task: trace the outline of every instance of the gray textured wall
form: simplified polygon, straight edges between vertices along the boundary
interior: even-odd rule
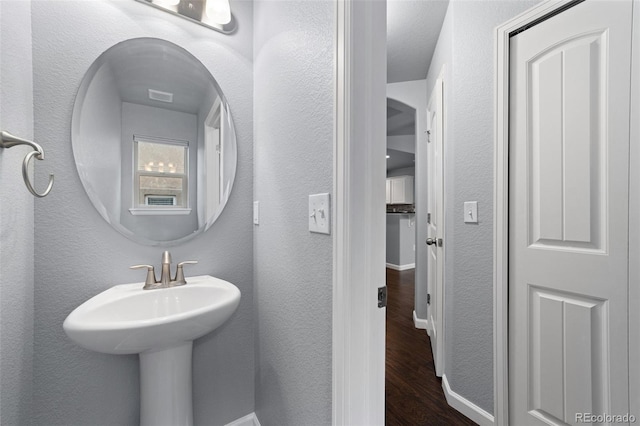
[[[415,215],[401,215],[399,221],[399,234],[400,238],[399,257],[400,265],[408,265],[415,264]]]
[[[257,363],[256,390],[256,413],[263,426],[286,425],[327,425],[331,423],[332,279],[332,236],[308,233],[308,194],[332,191],[333,147],[333,110],[334,4],[329,1],[281,1],[257,0],[254,5],[254,70],[255,200],[260,200],[260,225],[254,228],[254,260]]]
[[[415,214],[388,214],[386,216],[386,262],[398,266],[410,265],[415,263]]]
[[[427,79],[427,88],[430,94],[442,63],[446,63],[445,88],[445,207],[445,257],[445,373],[452,390],[491,413],[493,409],[493,250],[491,242],[493,238],[493,174],[494,114],[493,110],[494,84],[494,28],[535,4],[535,1],[454,1],[450,3],[439,41]],[[478,201],[478,224],[464,224],[462,210],[464,201]]]
[[[400,239],[399,237],[400,215],[396,215],[386,214],[386,260],[387,264],[400,265]]]
[[[31,424],[33,348],[34,241],[33,234],[34,210],[34,198],[27,190],[22,180],[21,169],[22,160],[29,151],[28,147],[14,147],[6,150],[0,150],[0,397],[0,423],[7,426]],[[30,1],[1,1],[0,9],[0,129],[9,131],[20,137],[32,139],[33,135],[33,112]]]
[[[129,240],[111,228],[99,215],[84,192],[74,164],[70,139],[70,121],[75,94],[86,70],[103,51],[120,41],[136,37],[159,37],[180,45],[200,59],[216,78],[230,105],[238,136],[238,169],[233,193],[219,220],[206,233],[187,243],[171,248],[174,260],[195,259],[201,262],[188,270],[188,275],[211,274],[236,284],[242,292],[240,306],[228,322],[214,332],[196,341],[194,348],[194,423],[201,425],[221,425],[252,412],[254,407],[253,249],[251,219],[251,203],[253,190],[252,23],[252,6],[251,2],[233,1],[233,7],[240,27],[233,36],[225,36],[134,1],[39,1],[32,3],[35,137],[47,147],[47,159],[36,171],[41,185],[48,171],[56,173],[56,184],[50,196],[35,203],[35,297],[34,416],[36,425],[134,425],[139,421],[138,365],[137,356],[118,356],[95,353],[77,347],[63,333],[62,322],[71,310],[92,296],[116,284],[144,280],[138,271],[129,271],[128,266],[135,263],[160,263],[161,249],[143,246]]]

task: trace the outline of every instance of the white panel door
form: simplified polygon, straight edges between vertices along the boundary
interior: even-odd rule
[[[511,425],[580,424],[580,413],[623,415],[629,412],[628,315],[628,263],[629,95],[632,0],[604,1],[587,0],[512,37],[510,46],[509,285],[509,410]]]
[[[436,375],[442,377],[444,360],[443,351],[443,303],[444,293],[443,288],[444,248],[443,250],[444,233],[443,154],[443,81],[440,76],[436,82],[427,107],[427,129],[428,134],[427,153],[428,159],[427,206],[428,238],[426,242],[428,246],[427,272],[428,312],[428,324]]]

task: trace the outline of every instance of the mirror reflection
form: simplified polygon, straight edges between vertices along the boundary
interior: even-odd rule
[[[229,196],[234,181],[237,155],[235,132],[227,103],[215,80],[201,62],[181,47],[160,39],[143,38],[124,41],[105,51],[91,66],[83,78],[74,107],[72,126],[72,144],[78,172],[89,197],[102,217],[117,230],[133,240],[150,245],[169,245],[179,243],[208,229],[220,214]]]

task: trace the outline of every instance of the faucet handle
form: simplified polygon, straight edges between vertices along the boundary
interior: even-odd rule
[[[183,266],[183,265],[188,264],[196,264],[199,262],[197,261],[184,261],[177,264],[176,275],[174,282],[174,286],[186,285],[186,281],[184,277]]]
[[[135,266],[130,266],[130,269],[138,269],[147,268],[147,276],[145,282],[144,289],[147,289],[153,286],[157,283],[155,276],[154,266],[150,265],[133,265]]]

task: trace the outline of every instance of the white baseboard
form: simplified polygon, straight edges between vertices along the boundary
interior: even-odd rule
[[[414,269],[415,267],[415,263],[403,265],[397,265],[389,263],[386,263],[386,267],[392,269],[399,271],[409,270],[410,269]]]
[[[413,319],[415,328],[420,329],[424,329],[428,331],[428,320],[418,318],[415,309],[413,312]]]
[[[477,423],[481,426],[493,426],[495,423],[494,416],[489,413],[455,392],[451,390],[446,375],[443,374],[442,379],[442,385],[447,402],[450,406]]]
[[[226,426],[261,426],[259,421],[254,412],[250,414],[245,416],[225,425]]]

